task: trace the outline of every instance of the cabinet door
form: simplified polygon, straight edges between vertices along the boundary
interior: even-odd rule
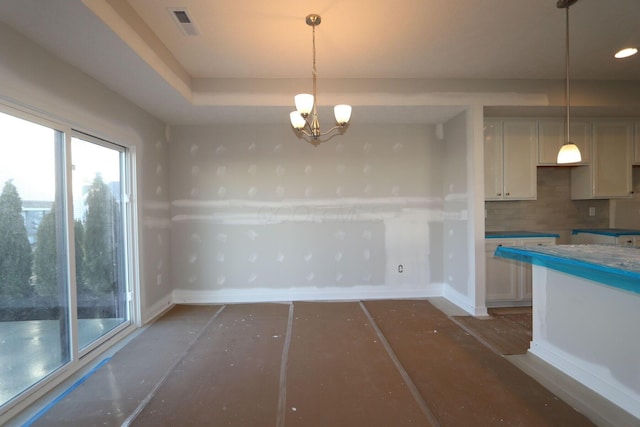
[[[503,162],[502,141],[502,125],[501,121],[495,120],[485,120],[484,129],[484,178],[485,200],[502,200],[503,173],[502,166]]]
[[[593,123],[593,136],[592,185],[594,197],[625,197],[631,194],[632,185],[631,162],[631,151],[633,140],[633,122],[621,120],[598,120]]]
[[[627,246],[632,247],[637,246],[637,240],[638,236],[630,235],[623,235],[625,236],[621,236],[617,237],[616,241],[617,245],[623,246]]]
[[[557,154],[566,139],[564,119],[541,119],[538,123],[538,130],[539,134],[538,143],[538,165],[554,166],[557,165]],[[581,164],[588,163],[590,159],[591,143],[591,122],[584,120],[572,120],[570,127],[570,139],[577,145],[580,150],[582,158]]]
[[[532,297],[532,265],[529,263],[522,263],[521,268],[522,275],[521,284],[519,291],[521,300],[531,301]],[[555,238],[529,238],[525,239],[522,239],[522,246],[544,246],[555,245]]]
[[[516,240],[499,242],[493,241],[488,241],[485,246],[486,272],[486,302],[516,301],[518,298],[518,290],[521,272],[521,263],[516,261],[494,256],[495,251],[498,246],[516,246]]]
[[[503,125],[503,199],[523,200],[528,199],[535,199],[537,195],[537,177],[536,173],[537,155],[537,120],[504,120]]]
[[[640,165],[640,121],[636,121],[635,124],[635,128],[634,149],[634,158],[633,163],[637,165]]]

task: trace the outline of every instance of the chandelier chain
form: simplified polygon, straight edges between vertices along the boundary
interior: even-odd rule
[[[313,56],[313,67],[312,72],[313,90],[314,102],[313,111],[314,115],[317,114],[317,81],[316,83],[317,78],[316,55],[316,50],[315,35],[316,23],[312,27],[312,34]]]

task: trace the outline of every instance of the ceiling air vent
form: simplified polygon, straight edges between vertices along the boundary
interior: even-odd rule
[[[193,20],[188,13],[187,9],[181,8],[169,8],[168,10],[174,20],[176,24],[185,35],[190,36],[195,36],[200,34]]]

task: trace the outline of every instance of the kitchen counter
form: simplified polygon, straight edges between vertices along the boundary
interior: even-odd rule
[[[571,231],[573,235],[584,233],[620,237],[620,236],[635,235],[640,235],[640,230],[627,229],[609,228],[597,228],[593,229],[575,229]]]
[[[640,248],[610,245],[597,245],[563,245],[547,246],[507,247],[501,246],[496,249],[495,255],[501,257],[539,265],[635,293],[640,295]]]
[[[630,413],[640,421],[640,371],[637,364],[640,359],[640,342],[638,332],[640,321],[640,248],[599,244],[582,245],[537,246],[519,247],[498,247],[495,252],[496,256],[532,263],[532,300],[533,316],[532,339],[529,352],[572,377]]]
[[[485,232],[485,238],[546,238],[544,237],[560,238],[559,234],[554,233],[538,232],[519,230],[515,231],[491,231]]]

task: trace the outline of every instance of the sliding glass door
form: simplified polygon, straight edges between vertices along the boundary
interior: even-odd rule
[[[5,402],[30,387],[70,361],[70,332],[68,302],[69,291],[66,265],[61,259],[67,248],[64,220],[65,200],[61,197],[62,181],[60,162],[64,146],[63,132],[50,127],[0,113],[0,184],[2,188],[0,201],[0,404]]]
[[[74,131],[62,125],[0,106],[0,243],[0,408],[34,390],[65,366],[76,363],[85,355],[130,323],[127,264],[129,243],[129,218],[126,200],[128,180],[126,161],[127,152],[124,148]]]
[[[73,167],[73,199],[75,240],[74,238],[77,300],[78,336],[78,345],[81,350],[128,320],[128,312],[125,262],[124,193],[125,174],[124,169],[124,153],[122,148],[85,136],[71,138],[71,155]]]

